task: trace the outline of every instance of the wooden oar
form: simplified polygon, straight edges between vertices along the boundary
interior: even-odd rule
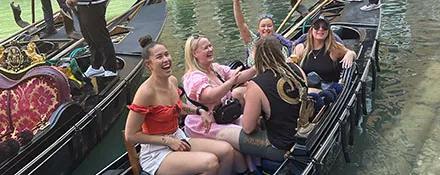
[[[311,11],[299,22],[297,23],[285,34],[284,35],[285,38],[290,38],[290,34],[291,36],[295,30],[300,26],[310,17],[318,12],[318,10],[319,10],[326,5],[332,2],[334,0],[323,0],[323,2],[319,4]]]
[[[279,33],[280,32],[282,27],[284,26],[287,21],[293,14],[298,7],[302,1],[303,0],[297,0],[297,1],[290,11],[288,15],[286,16],[281,24],[276,31],[276,33]]]
[[[32,23],[35,23],[35,0],[31,0],[31,7],[32,19]]]

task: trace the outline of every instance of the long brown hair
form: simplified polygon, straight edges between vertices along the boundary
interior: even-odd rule
[[[330,28],[326,30],[328,34],[324,42],[324,44],[325,48],[324,53],[328,53],[337,49],[341,49],[342,47],[342,45],[338,43],[337,42],[333,33]],[[301,60],[302,60],[300,64],[302,67],[302,65],[307,57],[311,54],[313,50],[314,40],[312,32],[313,32],[313,27],[310,27],[308,31],[307,38],[306,42],[304,43],[305,47]]]

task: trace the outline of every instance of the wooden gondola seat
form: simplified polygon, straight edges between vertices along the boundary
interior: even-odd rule
[[[7,134],[8,127],[12,129],[11,137],[16,138],[18,134],[26,130],[28,130],[35,134],[49,124],[48,122],[54,111],[62,104],[70,100],[70,91],[68,81],[64,74],[59,71],[55,68],[50,66],[39,66],[30,70],[19,80],[12,80],[0,74],[0,90],[1,94],[0,113],[0,134]]]

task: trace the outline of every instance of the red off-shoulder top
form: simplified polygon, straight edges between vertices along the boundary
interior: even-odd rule
[[[129,109],[135,112],[140,113],[144,115],[144,122],[142,125],[142,132],[146,134],[172,134],[177,130],[178,126],[178,118],[179,114],[182,109],[182,101],[179,99],[175,105],[151,105],[146,107],[133,104],[127,106]]]

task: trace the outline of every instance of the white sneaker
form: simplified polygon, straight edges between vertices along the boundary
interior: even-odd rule
[[[91,68],[93,67],[91,66],[90,65],[84,74],[84,76],[88,77],[89,78],[97,76],[103,76],[105,72],[104,68],[102,66],[98,69]]]
[[[360,10],[365,11],[369,11],[373,10],[378,9],[381,7],[381,4],[369,4],[362,6],[360,9]]]
[[[105,77],[109,77],[118,76],[118,73],[117,72],[109,71],[105,71],[103,76]]]

